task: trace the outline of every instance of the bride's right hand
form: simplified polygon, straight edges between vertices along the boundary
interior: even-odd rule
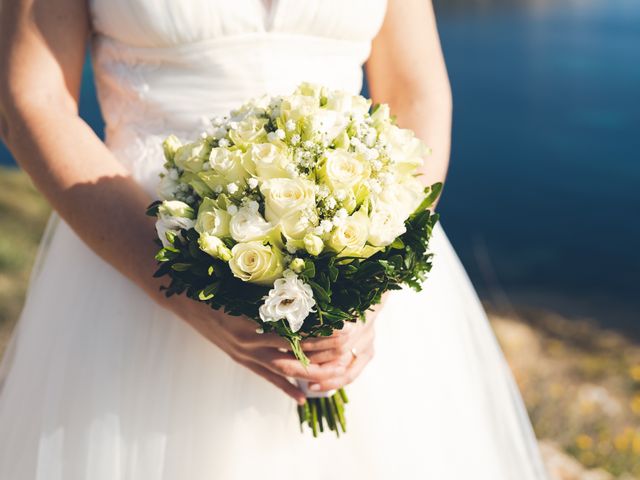
[[[306,401],[305,394],[289,381],[287,377],[300,378],[316,384],[345,374],[345,366],[326,364],[322,365],[313,363],[306,368],[294,357],[286,340],[273,333],[257,333],[258,324],[246,317],[232,316],[218,310],[213,310],[208,306],[185,297],[174,297],[172,310],[205,337],[220,348],[238,363],[248,368],[286,393],[301,405]]]

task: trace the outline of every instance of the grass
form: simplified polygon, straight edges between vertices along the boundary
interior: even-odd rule
[[[560,476],[556,478],[616,478],[629,480],[640,476],[640,345],[622,334],[600,328],[586,321],[569,320],[547,312],[533,311],[520,311],[506,316],[491,314],[493,326],[521,390],[538,437],[559,447],[586,467],[606,470],[612,476]],[[23,172],[14,169],[0,168],[0,353],[21,310],[31,268],[50,209]]]
[[[5,341],[21,310],[32,264],[50,211],[48,204],[36,190],[27,176],[17,169],[0,167],[0,342]]]

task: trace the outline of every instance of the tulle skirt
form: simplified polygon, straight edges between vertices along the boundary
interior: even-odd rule
[[[26,304],[0,368],[0,480],[183,480],[273,478],[278,480],[344,478],[369,480],[399,478],[521,480],[546,478],[530,423],[517,390],[473,288],[440,226],[436,228],[433,239],[434,269],[422,292],[403,290],[393,292],[377,321],[376,355],[361,376],[348,388],[347,434],[338,439],[328,433],[317,439],[299,431],[295,403],[261,378],[237,364],[175,316],[150,300],[140,289],[97,256],[54,214],[50,221],[33,274]]]

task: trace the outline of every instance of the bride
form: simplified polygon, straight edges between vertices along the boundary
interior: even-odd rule
[[[189,138],[203,130],[202,117],[221,115],[257,95],[287,93],[303,80],[358,93],[365,61],[373,102],[388,102],[400,125],[415,130],[433,149],[425,174],[426,184],[444,179],[449,153],[451,98],[432,8],[427,0],[188,0],[6,0],[0,6],[0,121],[2,136],[20,164],[54,208],[33,272],[26,305],[0,367],[0,478],[15,480],[137,480],[391,478],[522,480],[546,478],[526,411],[474,291],[440,226],[434,232],[435,266],[423,292],[393,291],[365,324],[351,325],[329,338],[310,341],[304,346],[313,363],[306,372],[274,336],[256,334],[256,325],[246,318],[231,317],[181,296],[166,299],[159,290],[163,280],[154,279],[154,225],[144,211],[154,196],[162,160],[160,142],[170,132]],[[288,378],[305,377],[317,391],[349,384],[348,433],[339,439],[328,435],[315,439],[298,432],[296,404],[305,398]],[[93,63],[107,139],[103,143],[76,113],[86,40],[91,42]]]

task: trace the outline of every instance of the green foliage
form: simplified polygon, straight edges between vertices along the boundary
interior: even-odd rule
[[[342,328],[347,321],[365,320],[367,310],[379,303],[383,293],[407,285],[419,291],[431,267],[432,256],[428,250],[431,234],[438,217],[429,210],[441,191],[441,184],[436,184],[425,189],[425,199],[406,222],[406,232],[383,250],[366,259],[355,257],[337,257],[331,252],[326,252],[317,257],[303,254],[305,266],[298,276],[311,287],[317,304],[315,311],[307,317],[300,331],[292,332],[284,319],[277,322],[261,322],[258,311],[264,297],[271,288],[241,281],[233,275],[227,263],[212,257],[201,251],[198,246],[198,233],[194,230],[183,230],[181,234],[171,238],[172,246],[161,248],[156,257],[160,265],[155,275],[159,277],[168,276],[171,282],[164,289],[167,296],[182,294],[232,315],[244,315],[257,321],[265,331],[272,331],[289,340],[298,358],[306,364],[306,358],[299,347],[299,342],[305,337],[329,336],[334,330]],[[157,204],[151,204],[148,215],[156,215]]]

